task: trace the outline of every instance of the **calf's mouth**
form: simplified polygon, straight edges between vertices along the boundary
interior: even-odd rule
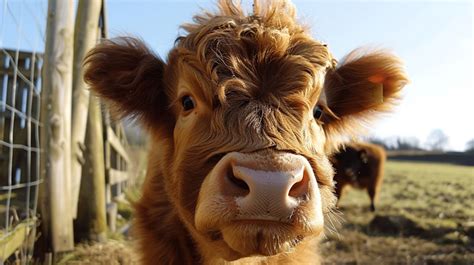
[[[201,187],[196,208],[195,221],[195,227],[201,233],[207,235],[210,241],[223,241],[229,248],[243,256],[258,255],[268,256],[290,251],[308,236],[319,235],[323,228],[323,218],[321,198],[314,171],[307,159],[303,156],[287,152],[266,149],[257,152],[249,153],[232,152],[225,155],[221,158],[205,179]]]

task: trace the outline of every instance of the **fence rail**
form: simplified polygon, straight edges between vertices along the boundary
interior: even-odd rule
[[[128,172],[130,160],[127,153],[126,148],[128,144],[122,124],[111,124],[110,119],[107,114],[106,118],[105,127],[106,132],[105,135],[105,150],[106,184],[106,201],[109,219],[109,227],[112,231],[116,231],[115,219],[117,214],[117,210],[116,199],[123,199],[123,192],[127,185],[129,178],[129,172]]]

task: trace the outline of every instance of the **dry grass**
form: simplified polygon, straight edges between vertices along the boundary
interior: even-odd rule
[[[82,244],[76,247],[75,251],[61,257],[57,263],[59,265],[77,265],[82,264],[109,265],[130,265],[139,264],[130,242],[122,242],[110,240],[105,243],[97,243],[92,245]]]

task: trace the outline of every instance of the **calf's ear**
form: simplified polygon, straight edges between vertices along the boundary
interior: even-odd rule
[[[90,51],[86,57],[84,63],[85,69],[84,80],[96,94],[106,101],[114,114],[120,117],[129,116],[133,116],[150,122],[164,111],[167,107],[167,102],[163,87],[163,75],[165,63],[158,57],[141,41],[135,38],[127,37],[122,37],[109,40],[105,40]]]
[[[339,141],[346,137],[354,136],[364,130],[368,122],[379,114],[390,111],[400,98],[400,93],[403,87],[407,84],[408,80],[401,61],[395,56],[389,53],[382,51],[365,52],[361,50],[355,50],[346,56],[338,66],[328,71],[326,75],[324,86],[325,114],[322,118],[323,126],[327,136],[331,138],[332,148],[337,147]]]

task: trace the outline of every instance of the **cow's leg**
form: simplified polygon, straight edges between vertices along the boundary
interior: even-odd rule
[[[375,212],[375,199],[377,194],[376,191],[376,187],[369,187],[368,189],[368,193],[371,201],[370,210],[373,212]]]
[[[336,207],[339,208],[339,203],[341,199],[343,191],[345,185],[342,183],[337,183],[335,189],[335,193],[337,198]]]

